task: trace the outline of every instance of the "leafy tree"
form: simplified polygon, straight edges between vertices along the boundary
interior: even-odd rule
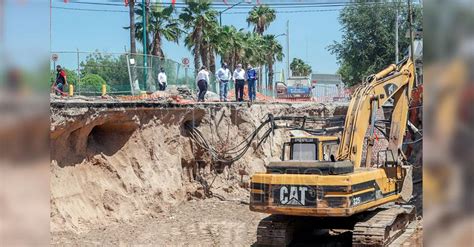
[[[147,41],[147,53],[153,55],[164,58],[164,53],[162,49],[162,38],[165,38],[166,40],[178,43],[182,31],[179,26],[179,20],[174,18],[173,15],[174,8],[171,4],[169,7],[164,8],[160,6],[152,7],[152,8],[145,6],[147,14],[146,13],[147,31],[146,37]],[[138,41],[143,42],[143,6],[139,5],[135,12],[137,19],[134,25],[136,31],[135,33],[135,37]],[[125,28],[130,28],[130,26]]]
[[[338,72],[340,73],[344,82],[350,86],[354,85],[362,81],[364,77],[377,72],[381,70],[390,64],[394,63],[395,57],[395,29],[396,9],[398,8],[402,18],[399,27],[399,49],[402,54],[407,50],[409,43],[409,39],[405,37],[408,29],[408,23],[407,6],[400,2],[392,2],[384,1],[378,4],[363,4],[365,1],[357,0],[359,4],[355,4],[345,7],[341,12],[339,19],[342,26],[343,36],[341,42],[335,42],[327,48],[331,53],[336,55],[340,67]],[[421,27],[421,11],[420,7],[415,6],[415,12],[418,17],[415,26]]]
[[[258,33],[258,34],[262,35],[267,28],[269,27],[270,23],[274,21],[276,19],[275,10],[268,7],[269,6],[263,5],[258,5],[260,6],[256,6],[250,11],[248,16],[246,20],[249,26],[253,25],[254,27],[254,32]]]
[[[102,86],[102,85],[106,84],[106,81],[98,75],[94,74],[88,74],[82,78],[79,84],[81,91],[90,92],[101,92]]]
[[[290,67],[293,76],[309,76],[312,72],[311,66],[305,63],[302,59],[296,58],[294,58],[290,65]]]
[[[98,75],[107,82],[107,84],[111,86],[113,90],[116,88],[123,88],[125,84],[129,89],[129,77],[128,73],[126,57],[125,55],[121,55],[117,57],[107,54],[104,55],[98,52],[96,52],[87,56],[85,61],[81,62],[81,77],[85,77],[89,74],[93,74]]]

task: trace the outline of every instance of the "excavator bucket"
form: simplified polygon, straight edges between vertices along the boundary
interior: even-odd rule
[[[411,199],[413,191],[413,177],[412,175],[413,171],[413,167],[408,165],[406,165],[402,166],[402,169],[404,169],[405,175],[405,176],[404,180],[402,184],[402,188],[400,194],[401,195],[400,200],[405,203],[409,201]]]

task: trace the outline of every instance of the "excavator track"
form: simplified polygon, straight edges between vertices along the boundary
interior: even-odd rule
[[[413,206],[408,206],[397,206],[379,209],[373,214],[371,214],[354,226],[352,238],[352,246],[386,246],[402,234],[410,223],[415,220],[415,210]]]
[[[292,240],[293,235],[294,231],[294,226],[290,217],[282,215],[270,215],[260,221],[257,230],[257,239],[256,246],[285,246],[289,245]]]

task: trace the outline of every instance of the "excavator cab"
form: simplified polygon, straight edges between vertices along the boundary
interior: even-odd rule
[[[338,146],[339,142],[339,138],[334,136],[303,136],[299,137],[292,137],[289,142],[284,143],[282,152],[281,161],[292,160],[305,160],[309,161],[313,160],[328,161],[334,161],[337,154]]]
[[[267,167],[267,173],[272,174],[333,174],[333,175],[353,172],[354,168],[351,162],[343,161],[336,161],[335,158],[337,154],[339,142],[339,138],[335,136],[322,136],[304,135],[302,136],[294,136],[290,138],[289,142],[284,143],[282,152],[281,161],[275,162],[271,162]]]

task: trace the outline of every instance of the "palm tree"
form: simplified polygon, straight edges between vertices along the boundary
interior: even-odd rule
[[[312,72],[311,66],[307,64],[302,60],[298,58],[294,58],[290,65],[290,68],[293,76],[307,76],[311,74]]]
[[[276,61],[282,61],[284,55],[283,54],[283,48],[281,44],[276,40],[275,35],[264,35],[263,37],[265,44],[265,50],[266,56],[265,56],[268,67],[268,83],[269,85],[273,85],[273,77],[274,73],[273,66]]]
[[[223,43],[223,40],[221,36],[222,27],[219,26],[216,21],[216,23],[211,23],[210,27],[206,30],[205,34],[203,39],[206,41],[209,55],[208,57],[209,61],[209,67],[212,74],[215,74],[216,70],[216,54],[219,54],[219,44]]]
[[[216,46],[216,52],[221,56],[222,62],[227,62],[230,68],[233,69],[237,63],[236,60],[236,53],[241,49],[242,43],[242,37],[234,26],[222,26],[219,30],[217,36],[219,37],[218,42]]]
[[[276,17],[275,12],[275,10],[268,7],[269,6],[262,5],[258,5],[260,6],[256,6],[250,11],[248,16],[246,20],[249,26],[253,25],[254,27],[254,32],[258,33],[258,34],[262,35],[267,28],[269,27],[270,23],[274,21]]]
[[[173,12],[174,10],[173,5],[165,8],[159,7],[147,9],[147,32],[146,36],[147,42],[147,50],[149,54],[162,58],[166,57],[162,49],[162,37],[169,41],[178,42],[182,31],[179,26],[179,21],[173,17]],[[136,39],[141,42],[143,42],[143,25],[142,18],[143,12],[142,10],[143,6],[139,6],[135,12],[138,21],[135,23],[136,35]]]
[[[195,73],[199,70],[200,64],[200,58],[204,65],[208,65],[209,61],[208,57],[210,48],[209,42],[203,39],[204,35],[209,33],[208,30],[212,28],[215,23],[217,23],[217,12],[210,8],[211,0],[186,0],[187,6],[179,16],[185,28],[189,31],[188,35],[185,39],[185,43],[189,50],[190,48],[194,56]]]

